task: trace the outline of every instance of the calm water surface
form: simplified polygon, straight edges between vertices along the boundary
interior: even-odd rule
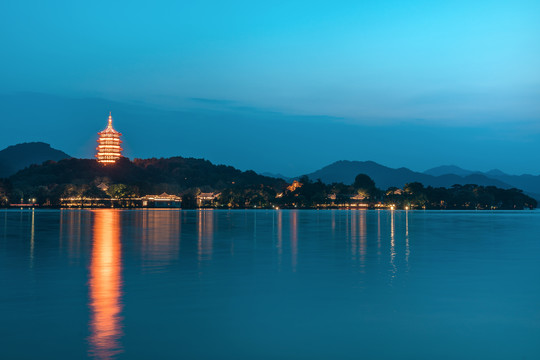
[[[237,211],[119,210],[0,210],[0,359],[76,359],[80,358],[179,359],[540,359],[540,211],[507,212],[345,211]]]

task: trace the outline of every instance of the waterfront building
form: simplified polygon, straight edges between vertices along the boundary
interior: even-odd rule
[[[403,190],[398,188],[392,187],[387,190],[386,195],[401,195],[403,194]]]
[[[215,204],[215,200],[222,194],[220,193],[200,193],[197,197],[197,203],[199,207],[212,206]]]
[[[112,126],[112,117],[109,113],[108,124],[106,129],[98,133],[99,137],[97,141],[98,141],[98,147],[96,148],[97,152],[95,156],[97,159],[97,161],[103,164],[111,164],[115,163],[118,159],[122,157],[122,150],[121,145],[122,141],[120,139],[121,133],[115,130]]]
[[[349,195],[351,200],[357,201],[361,201],[366,199],[366,196],[364,194],[358,193],[359,194],[355,194]]]
[[[164,192],[159,195],[147,195],[141,198],[142,203],[142,207],[159,208],[180,208],[182,203],[181,197],[175,195],[171,195]]]
[[[60,199],[60,206],[66,208],[77,208],[90,207],[97,208],[101,207],[138,208],[181,208],[182,200],[179,196],[163,193],[159,195],[146,195],[141,197],[127,198],[110,198],[106,197],[102,198],[88,197],[79,196],[63,198]]]
[[[109,185],[102,182],[98,185],[96,187],[101,190],[105,192],[109,189]]]

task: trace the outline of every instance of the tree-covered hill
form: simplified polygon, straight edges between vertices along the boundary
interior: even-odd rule
[[[48,206],[60,206],[62,198],[89,199],[97,200],[106,198],[126,201],[146,195],[156,195],[164,192],[182,196],[184,208],[192,208],[198,206],[195,195],[201,192],[220,192],[210,206],[220,208],[339,208],[364,207],[373,208],[382,207],[402,209],[512,209],[535,208],[538,202],[517,189],[503,189],[492,186],[472,185],[454,185],[449,188],[426,186],[418,182],[407,183],[402,189],[394,187],[380,189],[371,177],[365,174],[358,174],[351,185],[336,182],[328,185],[319,180],[314,182],[305,176],[289,186],[284,180],[260,175],[252,171],[241,171],[230,166],[216,165],[202,159],[175,157],[164,159],[136,159],[132,161],[124,157],[112,165],[103,165],[91,159],[68,159],[57,162],[49,161],[39,165],[33,165],[0,182],[0,206],[22,202]]]
[[[70,156],[62,151],[52,148],[49,144],[41,142],[28,142],[10,146],[0,151],[0,178],[7,177],[28,166],[34,164],[41,164],[48,160],[52,160],[57,161],[70,158]]]
[[[242,171],[230,166],[216,165],[204,159],[175,157],[164,159],[136,159],[132,161],[124,157],[113,165],[106,166],[89,159],[68,159],[56,162],[52,161],[45,162],[41,165],[33,165],[8,178],[4,185],[12,201],[22,198],[36,198],[39,203],[50,199],[53,204],[61,197],[80,195],[85,193],[89,196],[99,196],[98,186],[103,185],[125,184],[134,195],[158,194],[164,192],[179,194],[198,189],[205,191],[220,191],[226,188],[263,186],[273,188],[277,190],[283,188],[285,184],[284,180],[259,175],[252,171]]]

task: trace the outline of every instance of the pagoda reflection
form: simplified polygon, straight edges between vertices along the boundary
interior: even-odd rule
[[[109,359],[121,351],[120,339],[122,335],[121,313],[122,309],[121,299],[122,295],[120,224],[120,215],[119,211],[111,209],[94,210],[93,244],[90,271],[89,291],[90,319],[90,355],[100,359]]]

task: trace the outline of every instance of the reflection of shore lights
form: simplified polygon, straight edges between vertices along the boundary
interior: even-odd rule
[[[91,347],[90,351],[96,358],[105,359],[111,358],[121,350],[120,341],[122,334],[121,314],[122,310],[122,274],[120,231],[120,213],[113,210],[96,210],[94,214],[92,256],[90,266],[89,292],[91,313],[90,324],[91,333],[89,339]]]

